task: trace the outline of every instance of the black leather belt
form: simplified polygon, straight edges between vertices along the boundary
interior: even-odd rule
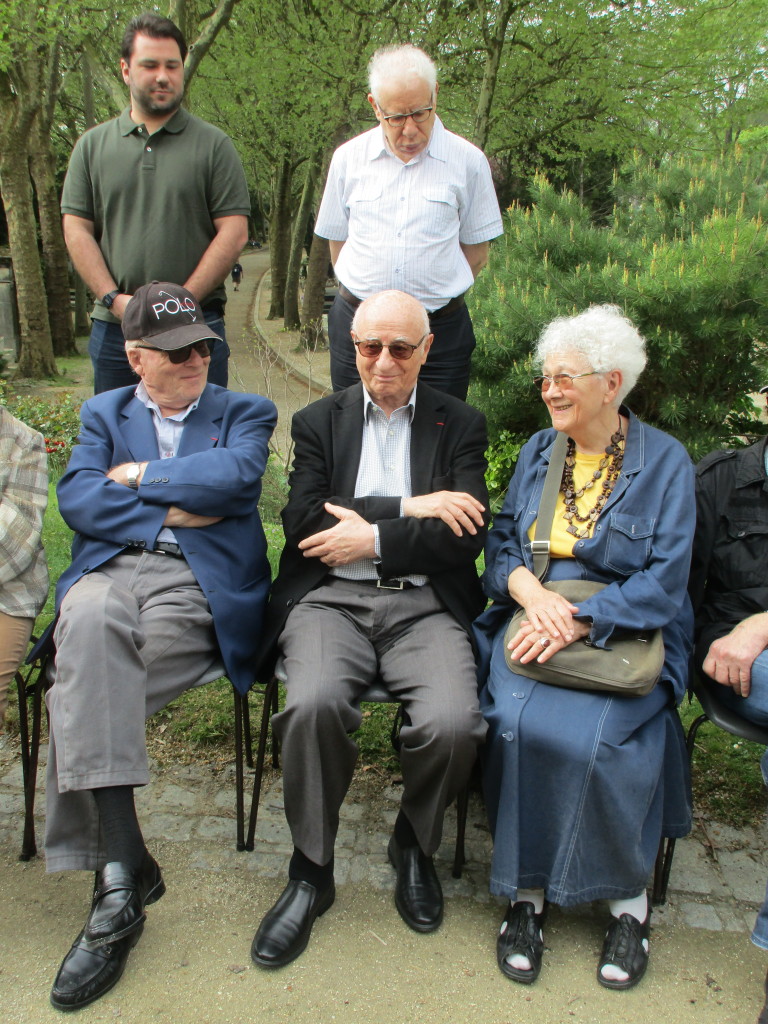
[[[142,553],[156,554],[181,559],[186,559],[178,544],[166,542],[158,542],[155,548],[151,549],[139,546],[133,546],[125,549],[125,553],[141,554]]]
[[[416,585],[410,581],[391,578],[389,579],[347,579],[343,577],[334,577],[352,583],[375,587],[382,589],[395,590],[399,591],[403,590],[414,589]]]
[[[428,314],[430,321],[441,318],[453,312],[465,304],[465,299],[463,295],[451,299],[442,307]],[[356,308],[361,304],[362,300],[349,291],[343,284],[339,284],[338,293],[346,302],[354,308]]]

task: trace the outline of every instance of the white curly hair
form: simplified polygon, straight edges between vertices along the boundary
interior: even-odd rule
[[[537,342],[535,357],[540,367],[549,356],[574,351],[584,356],[593,370],[603,373],[619,369],[622,374],[622,386],[617,398],[618,405],[635,385],[647,362],[645,340],[618,306],[606,304],[592,306],[578,315],[556,318],[545,327]]]

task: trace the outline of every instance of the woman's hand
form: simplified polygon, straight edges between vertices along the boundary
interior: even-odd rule
[[[566,640],[562,637],[551,637],[536,630],[528,620],[523,620],[518,631],[507,644],[512,660],[525,664],[534,661],[543,664],[557,652],[589,634],[590,624],[574,620],[571,639]]]
[[[511,573],[508,580],[508,589],[511,597],[525,609],[526,616],[532,628],[544,638],[563,640],[566,644],[574,640],[574,629],[577,624],[572,616],[578,612],[578,607],[557,593],[547,590],[527,568],[520,566]]]

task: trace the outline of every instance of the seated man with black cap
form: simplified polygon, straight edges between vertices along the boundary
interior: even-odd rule
[[[272,402],[258,395],[231,392],[207,382],[211,345],[218,343],[192,293],[175,284],[153,282],[138,289],[127,306],[122,322],[128,359],[140,383],[98,395],[83,404],[79,439],[58,489],[59,511],[74,532],[72,563],[58,582],[55,679],[48,695],[50,719],[45,856],[48,870],[81,869],[97,871],[92,905],[84,927],[60,967],[50,997],[55,1008],[74,1010],[98,999],[118,981],[145,925],[145,908],[166,892],[159,867],[145,846],[134,805],[133,788],[149,783],[143,720],[187,690],[225,674],[242,693],[252,684],[263,610],[270,582],[265,539],[257,507],[276,411]]]

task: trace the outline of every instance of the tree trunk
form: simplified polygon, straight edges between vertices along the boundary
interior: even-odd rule
[[[30,167],[36,193],[43,259],[43,267],[53,350],[55,356],[77,355],[74,338],[70,301],[68,258],[62,231],[58,193],[54,174],[55,159],[51,149],[49,132],[37,120],[30,139]]]
[[[292,176],[292,165],[289,157],[284,157],[279,167],[274,185],[270,213],[270,231],[271,301],[267,319],[282,318],[284,311],[284,300],[291,235],[290,210],[290,200]]]
[[[330,248],[327,240],[314,234],[310,250],[301,315],[301,345],[309,351],[313,351],[327,348],[327,339],[324,331],[323,322],[324,299],[330,259]]]
[[[503,0],[493,14],[495,19],[492,33],[484,32],[486,55],[483,79],[477,105],[474,132],[472,142],[481,149],[485,149],[490,131],[490,114],[503,50],[507,27],[512,14],[520,5],[509,0]]]
[[[17,371],[20,376],[37,378],[55,375],[57,371],[52,344],[43,276],[37,242],[37,229],[34,215],[32,183],[29,174],[25,145],[17,138],[14,144],[3,146],[0,152],[0,182],[8,225],[9,239],[13,262],[22,345]]]
[[[298,212],[294,222],[291,247],[286,274],[286,282],[284,304],[284,325],[287,330],[297,330],[301,327],[298,299],[300,268],[309,219],[313,204],[318,174],[323,153],[317,152],[307,164],[305,180]]]

